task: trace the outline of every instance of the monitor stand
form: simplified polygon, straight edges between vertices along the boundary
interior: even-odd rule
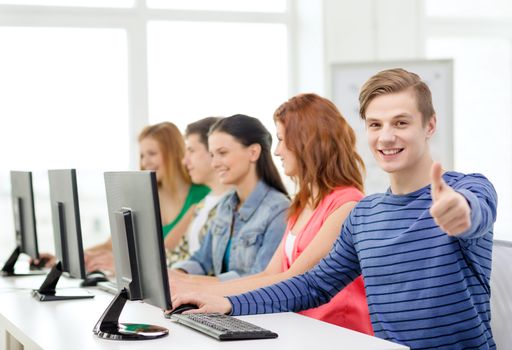
[[[43,275],[47,273],[41,269],[30,265],[30,272],[18,273],[20,272],[15,272],[15,265],[21,252],[21,249],[18,245],[13,252],[7,260],[2,268],[1,273],[2,276],[6,277],[17,276],[15,277],[22,276],[26,276]]]
[[[115,297],[103,314],[93,329],[94,334],[103,339],[118,340],[146,340],[159,338],[168,335],[168,329],[155,325],[124,323],[119,323],[118,320],[126,302],[129,298],[126,288],[123,288]]]
[[[45,279],[39,289],[32,291],[33,297],[40,301],[53,301],[62,300],[85,299],[93,298],[94,296],[86,291],[75,289],[71,290],[56,290],[56,286],[62,274],[62,263],[59,261],[50,271]]]

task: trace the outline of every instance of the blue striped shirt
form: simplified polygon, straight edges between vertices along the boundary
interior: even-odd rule
[[[430,185],[407,195],[394,195],[390,192],[368,196],[358,203],[345,222],[340,235],[329,254],[312,269],[304,274],[274,285],[236,296],[229,297],[234,315],[303,310],[323,304],[359,275],[363,274],[372,324],[377,337],[403,344],[415,349],[494,349],[495,345],[490,326],[490,283],[493,224],[496,218],[497,195],[491,183],[483,175],[448,172],[443,175],[445,182],[465,197],[471,208],[471,228],[457,237],[448,236],[436,225],[429,212],[431,202]]]

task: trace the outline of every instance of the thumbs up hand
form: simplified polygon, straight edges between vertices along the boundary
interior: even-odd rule
[[[445,183],[442,177],[442,171],[440,163],[434,163],[431,168],[431,177],[432,181],[431,185],[432,205],[430,209],[430,213],[439,227],[450,236],[455,236],[469,229],[471,225],[470,214],[471,210],[465,197],[451,188],[450,186]]]

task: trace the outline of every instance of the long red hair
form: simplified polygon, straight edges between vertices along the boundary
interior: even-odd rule
[[[315,209],[322,199],[339,186],[353,186],[363,192],[364,188],[363,181],[365,167],[362,159],[356,151],[356,137],[354,131],[331,101],[312,93],[296,95],[278,107],[274,114],[274,121],[282,123],[285,133],[284,137],[286,146],[296,157],[298,166],[297,176],[293,179],[298,183],[299,188],[293,200],[288,213],[289,217],[293,217],[297,215],[310,203]],[[312,190],[315,186],[318,191],[315,195]]]

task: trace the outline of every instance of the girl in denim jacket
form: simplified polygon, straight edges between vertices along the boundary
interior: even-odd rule
[[[235,187],[218,205],[217,213],[199,250],[195,252],[191,258],[173,265],[174,269],[170,274],[170,285],[179,284],[184,278],[198,282],[216,280],[228,280],[261,272],[266,267],[283,237],[286,225],[286,214],[289,204],[288,195],[271,156],[271,147],[272,139],[270,134],[258,119],[238,114],[221,120],[211,127],[208,140],[209,150],[212,156],[212,166],[223,184]],[[189,276],[191,275],[211,275],[209,276]]]

